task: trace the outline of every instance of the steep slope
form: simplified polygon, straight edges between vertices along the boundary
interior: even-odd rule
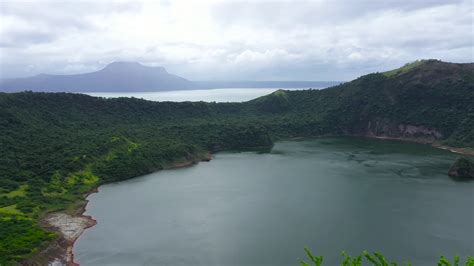
[[[173,90],[194,89],[199,87],[192,82],[178,76],[170,74],[162,67],[152,67],[144,66],[138,63],[128,62],[115,62],[108,65],[103,69],[96,72],[82,74],[68,75],[53,75],[41,74],[33,77],[12,79],[7,79],[0,82],[0,91],[12,92],[28,90],[37,91],[60,92],[118,92],[122,91],[131,92],[138,92],[168,90]]]
[[[287,91],[281,90],[245,103],[157,102],[126,98],[106,99],[71,93],[0,93],[0,186],[0,264],[25,259],[46,241],[61,239],[40,229],[39,222],[46,213],[54,211],[77,210],[84,193],[103,183],[129,178],[167,167],[176,163],[190,162],[205,158],[208,152],[226,149],[269,148],[274,140],[296,136],[355,135],[389,137],[447,144],[459,147],[474,148],[474,64],[457,64],[426,60],[391,72],[370,74],[341,85],[322,90]],[[122,69],[120,64],[104,70],[116,73]],[[47,258],[42,252],[36,259]]]
[[[288,116],[294,116],[293,123],[304,120],[320,121],[312,128],[306,128],[308,134],[333,134],[356,135],[414,139],[427,142],[433,142],[442,140],[453,146],[474,146],[474,64],[459,64],[449,63],[433,60],[424,60],[391,72],[370,74],[344,84],[323,90],[289,91],[280,91],[280,95],[284,92],[285,98],[278,102],[274,95],[264,96],[249,103],[261,107],[254,110],[269,109],[268,105],[272,103],[272,113]],[[296,129],[294,134],[302,134],[304,129]]]

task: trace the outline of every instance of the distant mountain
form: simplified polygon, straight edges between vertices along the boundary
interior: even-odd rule
[[[14,243],[0,247],[0,265],[7,265],[33,258],[24,265],[41,265],[49,251],[40,251],[46,241],[56,241],[55,246],[63,247],[64,240],[58,233],[55,240],[38,226],[40,213],[78,208],[84,200],[85,193],[102,184],[142,175],[188,161],[192,163],[201,159],[210,160],[207,152],[263,148],[270,149],[273,141],[298,137],[339,136],[358,136],[390,138],[454,146],[465,152],[474,151],[474,63],[458,64],[424,59],[387,72],[369,74],[341,85],[322,90],[279,90],[269,95],[241,103],[171,102],[155,102],[132,98],[103,98],[71,93],[0,93],[0,196],[0,206],[3,210],[0,222],[0,243]],[[461,161],[455,164],[452,175],[463,176],[473,170],[468,163]],[[129,65],[123,70],[119,64],[109,66],[104,72],[128,74]]]
[[[194,81],[190,81],[178,76],[169,73],[162,67],[155,67],[145,66],[135,62],[113,62],[101,70],[94,72],[81,74],[61,75],[40,74],[32,77],[6,79],[0,80],[0,92],[16,92],[23,91],[48,92],[148,92],[197,89],[230,88],[323,88],[340,84],[342,82],[334,81]]]
[[[138,92],[153,91],[174,90],[197,89],[197,85],[190,81],[178,76],[169,73],[162,67],[153,67],[145,66],[135,62],[115,62],[108,65],[103,69],[96,72],[70,75],[55,75],[41,74],[36,76],[24,78],[6,79],[0,81],[0,91],[10,92],[30,90],[32,91],[53,92]]]

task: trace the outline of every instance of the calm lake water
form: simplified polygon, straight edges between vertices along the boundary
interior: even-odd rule
[[[203,162],[188,168],[162,171],[127,181],[101,186],[99,193],[90,195],[86,213],[97,219],[98,224],[84,233],[76,243],[74,250],[76,260],[84,265],[298,265],[297,258],[305,258],[303,247],[311,247],[315,253],[325,255],[325,265],[339,265],[340,252],[344,250],[354,254],[363,250],[380,251],[393,260],[404,261],[409,260],[415,265],[434,265],[439,255],[453,256],[457,254],[464,256],[474,254],[474,182],[454,182],[446,174],[450,165],[457,156],[448,152],[417,144],[350,138],[323,138],[311,140],[278,142],[270,153],[218,153],[211,162]]]
[[[189,101],[223,102],[241,102],[246,101],[269,94],[279,89],[280,88],[227,88],[223,89],[215,89],[193,90],[178,90],[172,91],[150,92],[137,92],[125,93],[121,92],[99,93],[84,93],[92,96],[109,98],[116,97],[131,97],[140,98],[153,101],[172,101],[176,102]],[[299,90],[306,89],[308,88],[282,88],[286,90]]]

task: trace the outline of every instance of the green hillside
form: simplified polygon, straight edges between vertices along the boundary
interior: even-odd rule
[[[101,184],[134,177],[187,161],[198,161],[206,157],[208,153],[222,150],[269,149],[275,140],[286,138],[337,135],[379,136],[436,142],[457,147],[474,148],[474,64],[455,64],[432,60],[427,60],[408,65],[395,71],[365,75],[351,82],[323,90],[286,91],[281,90],[245,103],[153,102],[131,98],[106,99],[71,93],[0,93],[0,196],[0,264],[25,259],[49,241],[54,241],[58,236],[40,229],[39,222],[46,212],[63,210],[74,212],[86,193]]]

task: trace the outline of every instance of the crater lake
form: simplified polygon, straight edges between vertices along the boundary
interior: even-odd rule
[[[97,220],[97,226],[87,229],[74,246],[75,260],[84,265],[298,265],[298,258],[306,259],[303,247],[310,247],[316,255],[324,255],[324,265],[339,265],[342,251],[355,255],[364,250],[382,252],[388,259],[400,262],[410,261],[414,265],[435,265],[439,256],[472,255],[474,250],[474,218],[472,205],[474,198],[474,182],[459,182],[448,178],[447,172],[451,164],[458,155],[426,145],[380,140],[356,138],[319,138],[315,139],[277,142],[270,153],[244,152],[223,152],[215,154],[212,160],[184,168],[165,170],[125,181],[101,186],[98,193],[90,195],[86,213]]]

